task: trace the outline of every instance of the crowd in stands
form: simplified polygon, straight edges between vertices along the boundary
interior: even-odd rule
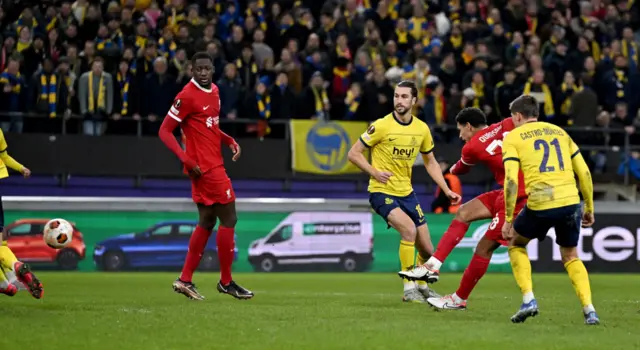
[[[65,118],[79,116],[77,132],[89,135],[112,134],[155,134],[176,93],[191,79],[189,57],[198,51],[208,51],[215,63],[214,81],[220,89],[222,120],[249,120],[268,124],[292,118],[308,119],[372,121],[392,111],[393,85],[402,79],[413,79],[420,89],[415,114],[432,126],[455,124],[455,114],[463,107],[474,106],[486,111],[490,123],[509,116],[509,102],[522,93],[534,95],[539,102],[542,119],[560,125],[624,129],[628,136],[597,131],[576,136],[581,144],[624,146],[626,139],[638,144],[637,135],[640,84],[639,71],[640,5],[632,0],[436,0],[201,0],[49,1],[4,2],[0,14],[2,45],[0,51],[0,125],[5,132],[55,132]],[[596,169],[603,166],[602,152],[589,155]],[[455,131],[436,133],[437,138],[450,140],[456,137]],[[261,133],[265,130],[249,123],[243,133]],[[39,115],[43,118],[28,118],[17,111]]]

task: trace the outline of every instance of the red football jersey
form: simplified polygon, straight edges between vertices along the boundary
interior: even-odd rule
[[[471,166],[480,163],[485,164],[494,175],[495,181],[503,187],[504,183],[505,172],[502,157],[502,143],[505,136],[515,128],[512,118],[507,118],[500,122],[491,125],[474,135],[462,148],[461,162],[467,166]],[[519,173],[519,196],[526,196],[523,173]]]
[[[182,130],[185,143],[185,152],[200,168],[203,174],[210,172],[219,173],[221,181],[227,181],[228,178],[224,169],[221,146],[222,140],[219,124],[220,100],[218,87],[214,84],[208,89],[204,89],[192,79],[181,91],[176,97],[167,115],[179,122]]]

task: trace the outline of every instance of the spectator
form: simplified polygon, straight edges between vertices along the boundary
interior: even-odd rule
[[[223,76],[217,83],[219,90],[221,102],[221,107],[220,116],[227,119],[232,120],[236,119],[238,116],[238,109],[241,104],[243,97],[243,89],[242,82],[237,73],[236,65],[232,63],[228,63],[225,67]]]
[[[537,98],[544,120],[561,125],[601,128],[606,126],[625,128],[633,145],[637,137],[634,122],[640,103],[631,98],[640,91],[638,44],[634,34],[638,6],[627,7],[608,2],[544,1],[540,4],[520,0],[490,1],[453,1],[445,5],[443,14],[435,3],[420,1],[370,1],[350,0],[323,2],[274,0],[265,7],[264,1],[155,1],[145,6],[132,2],[112,2],[103,6],[89,0],[52,2],[46,1],[31,8],[27,2],[4,4],[3,38],[0,59],[3,111],[24,111],[27,104],[43,117],[80,114],[99,135],[105,128],[111,133],[133,133],[134,124],[129,128],[127,120],[140,119],[145,133],[153,133],[155,123],[167,112],[161,106],[171,102],[168,91],[186,85],[191,78],[189,58],[195,51],[206,50],[214,60],[214,81],[219,82],[223,101],[222,114],[226,119],[245,118],[243,102],[250,100],[259,116],[256,91],[261,79],[261,100],[270,99],[270,121],[295,117],[371,121],[393,110],[393,86],[402,77],[417,81],[419,101],[415,114],[435,125],[449,126],[462,105],[477,105],[487,112],[491,123],[509,116],[508,103],[522,92]],[[96,60],[102,60],[104,74],[97,81],[111,73],[113,90],[105,94],[104,106],[98,106],[99,89],[93,92],[93,112],[88,113],[87,74]],[[3,126],[14,130],[40,131],[47,122],[26,120],[15,114],[2,116]],[[609,146],[609,140],[599,128],[591,134],[575,133],[576,140],[604,147]],[[46,103],[55,77],[55,107]],[[608,124],[599,115],[601,108],[614,115]],[[624,147],[624,137],[614,135],[610,143]],[[450,139],[455,135],[434,130],[435,137]],[[227,63],[233,64],[237,72],[227,77]],[[285,134],[277,131],[267,137],[280,137]],[[444,16],[450,28],[440,22]],[[21,74],[13,73],[17,65]]]
[[[78,89],[78,94],[80,106],[80,111],[84,118],[83,127],[83,131],[85,135],[96,136],[102,135],[105,131],[106,121],[111,114],[113,110],[114,88],[111,74],[104,72],[103,60],[98,56],[92,63],[91,70],[80,77]]]
[[[320,72],[316,72],[312,76],[310,81],[304,92],[302,106],[302,117],[306,119],[329,120],[331,107],[324,80]]]
[[[3,111],[1,126],[4,131],[21,133],[23,130],[23,116],[15,114],[24,110],[23,97],[22,93],[25,86],[25,82],[20,72],[20,64],[18,60],[12,58],[8,61],[6,70],[0,74],[0,84],[2,87],[2,102],[0,105]],[[7,112],[12,114],[7,115]]]
[[[159,129],[162,119],[170,108],[175,96],[180,90],[175,77],[167,74],[168,64],[166,58],[159,56],[153,62],[153,72],[147,75],[144,81],[144,95],[145,101],[141,107],[141,115],[147,118],[143,124],[143,132],[146,134],[156,134]]]
[[[278,73],[274,84],[271,88],[270,94],[272,101],[272,109],[273,113],[272,118],[275,119],[284,120],[295,117],[297,109],[296,102],[298,97],[291,88],[288,81],[288,75],[283,72]]]
[[[133,74],[131,73],[128,61],[125,59],[121,59],[116,75],[116,82],[114,90],[114,113],[108,129],[120,134],[137,134],[136,124],[128,123],[129,120],[140,121],[141,117],[139,113],[139,108],[140,94],[139,85]]]

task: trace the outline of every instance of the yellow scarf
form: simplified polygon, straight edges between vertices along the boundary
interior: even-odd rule
[[[412,36],[417,40],[419,40],[426,34],[427,30],[427,19],[423,17],[418,18],[416,17],[411,17],[408,22],[409,22],[409,30]]]
[[[271,106],[270,104],[271,100],[269,95],[268,94],[262,95],[257,94],[257,104],[260,117],[260,119],[264,120],[268,120],[271,116]]]
[[[444,104],[444,100],[442,95],[438,95],[434,94],[433,96],[434,100],[434,111],[436,122],[436,124],[440,125],[440,124],[444,123],[444,110],[445,112]]]
[[[554,117],[555,113],[552,96],[550,91],[548,87],[545,83],[540,84],[544,97],[544,112],[546,117],[549,118]],[[523,94],[525,95],[529,95],[531,91],[532,79],[529,79],[524,87]]]
[[[628,58],[632,60],[637,64],[638,62],[638,48],[635,42],[629,42],[626,40],[622,40],[621,44],[622,54],[625,58]]]
[[[571,95],[567,95],[561,106],[561,113],[564,115],[568,115],[571,107],[572,102],[572,97],[574,94],[579,92],[583,90],[583,86],[577,86],[574,84],[570,86],[569,87],[566,83],[562,83],[561,87],[561,91],[565,94],[568,89],[573,89],[573,93]]]
[[[388,11],[388,12],[392,20],[397,20],[399,16],[399,4],[400,0],[391,0],[390,2],[389,0]]]
[[[320,88],[321,92],[317,90],[319,89],[313,88],[311,89],[314,95],[315,105],[316,116],[320,118],[324,115],[324,108],[325,104],[329,101],[326,91],[324,88]]]
[[[472,83],[471,86],[475,93],[475,96],[473,102],[473,107],[480,108],[481,108],[481,103],[484,99],[484,84],[478,84]]]
[[[350,77],[351,73],[351,72],[345,69],[339,68],[340,67],[335,67],[333,70],[333,74],[336,76],[341,77],[339,78],[344,79]]]
[[[617,84],[619,87],[616,94],[618,98],[624,98],[625,95],[624,88],[627,82],[628,81],[624,70],[616,69],[614,69],[614,72],[616,79]]]
[[[136,51],[142,48],[144,48],[148,39],[149,38],[141,36],[137,35],[135,39],[135,45]]]
[[[57,78],[55,74],[48,75],[43,72],[40,76],[40,90],[41,92],[40,97],[40,101],[47,101],[49,108],[49,118],[56,118],[57,91]],[[49,81],[46,79],[49,78]]]
[[[253,74],[257,74],[258,70],[258,68],[255,62],[251,62],[251,73]],[[239,71],[243,66],[243,62],[242,59],[237,59],[236,64],[236,65]]]
[[[25,42],[18,40],[16,46],[16,50],[19,52],[21,52],[26,49],[30,47],[32,42],[31,40],[27,42]]]
[[[408,72],[402,74],[402,79],[413,80],[415,83],[418,90],[418,98],[419,100],[425,97],[425,88],[427,83],[427,79],[430,74],[430,69],[426,68],[422,70],[414,69]]]
[[[122,101],[122,105],[120,114],[123,116],[126,116],[128,112],[128,102],[129,94],[130,80],[128,76],[123,77],[121,73],[119,71],[117,74],[117,81],[120,87],[121,97]]]
[[[94,97],[94,90],[93,92],[94,86],[93,81],[94,77],[93,72],[90,72],[88,79],[88,111],[93,114],[96,110],[96,107]],[[100,77],[99,86],[97,106],[97,109],[105,110],[106,103],[105,94],[104,73]]]
[[[408,42],[408,37],[409,33],[405,31],[396,30],[395,32],[397,37],[397,43],[400,44],[407,44]]]
[[[389,67],[394,67],[398,66],[398,58],[394,56],[390,56],[387,58],[387,62],[389,65]]]
[[[450,41],[454,49],[459,49],[462,45],[462,37],[461,35],[457,36],[452,36],[454,35],[450,36]]]
[[[350,89],[347,93],[346,99],[346,103],[348,107],[347,115],[347,119],[352,119],[353,117],[357,112],[360,103],[361,97],[356,97]]]
[[[601,51],[599,43],[595,40],[594,40],[590,42],[591,49],[590,50],[591,55],[594,59],[597,65],[598,62],[599,63],[601,56]]]

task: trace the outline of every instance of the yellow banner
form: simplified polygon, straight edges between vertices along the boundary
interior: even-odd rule
[[[338,121],[322,122],[311,120],[290,120],[292,156],[292,167],[293,171],[308,173],[333,175],[338,174],[359,173],[359,169],[348,161],[348,151],[369,125],[365,122],[346,122]]]

